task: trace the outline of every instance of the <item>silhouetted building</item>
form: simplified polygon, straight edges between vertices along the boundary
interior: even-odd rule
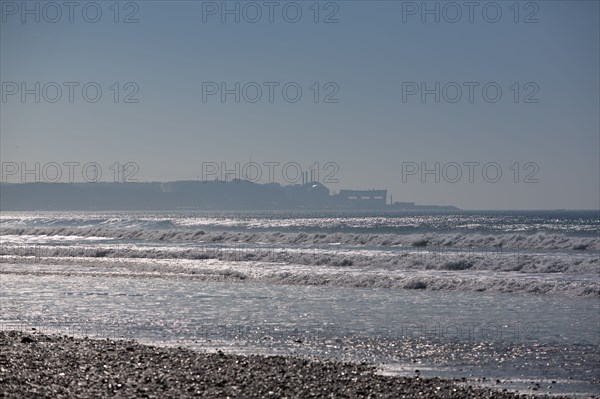
[[[128,210],[227,209],[232,210],[259,209],[263,210],[288,209],[403,210],[457,210],[453,207],[421,206],[406,202],[396,202],[392,205],[386,205],[387,190],[342,190],[336,195],[331,195],[328,188],[317,182],[306,181],[302,184],[282,186],[277,183],[259,184],[242,180],[228,182],[218,181],[194,181],[157,182],[139,183],[110,183],[106,182],[90,183],[0,183],[0,210]]]
[[[387,190],[341,190],[336,199],[336,202],[342,205],[352,208],[370,208],[377,209],[386,207]]]

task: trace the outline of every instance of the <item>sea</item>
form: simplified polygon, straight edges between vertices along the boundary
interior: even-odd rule
[[[600,394],[600,213],[596,211],[467,211],[445,212],[340,211],[188,211],[168,212],[4,212],[0,213],[0,329],[114,339],[135,339],[148,344],[189,347],[196,350],[303,356],[373,364],[380,374],[456,378],[466,384],[477,384],[526,393],[567,394],[577,398]]]

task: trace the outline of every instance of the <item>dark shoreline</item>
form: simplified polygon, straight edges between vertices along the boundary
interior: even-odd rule
[[[14,398],[45,397],[147,397],[186,397],[303,398],[307,397],[346,398],[366,397],[391,398],[550,398],[546,395],[529,395],[506,392],[470,385],[459,380],[426,379],[416,376],[411,378],[379,375],[373,366],[324,360],[313,360],[290,356],[233,355],[221,353],[205,353],[186,349],[142,345],[134,341],[79,338],[57,335],[30,334],[14,331],[0,332],[0,397]],[[559,395],[551,398],[566,398]]]

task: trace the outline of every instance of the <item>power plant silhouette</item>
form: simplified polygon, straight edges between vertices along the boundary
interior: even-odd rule
[[[451,211],[459,209],[452,206],[418,205],[411,202],[387,202],[388,190],[353,190],[343,189],[332,195],[327,187],[318,182],[309,181],[308,176],[304,175],[302,184],[284,185],[277,183],[260,184],[244,180],[235,180],[226,182],[217,180],[203,182],[199,181],[152,182],[140,183],[0,183],[0,209],[5,211],[34,210],[207,210],[215,209],[234,210],[291,210],[295,209],[350,210],[432,210]]]

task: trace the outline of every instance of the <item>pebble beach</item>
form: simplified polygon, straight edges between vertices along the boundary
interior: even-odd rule
[[[421,378],[416,369],[414,377],[387,376],[378,374],[376,368],[365,363],[346,363],[328,360],[290,356],[271,356],[226,354],[219,350],[210,353],[182,348],[143,345],[131,340],[118,340],[79,338],[63,335],[47,335],[17,331],[0,332],[0,396],[8,398],[76,398],[119,397],[172,398],[201,397],[220,398],[409,398],[547,398],[547,395],[527,395],[481,387],[459,379]]]

